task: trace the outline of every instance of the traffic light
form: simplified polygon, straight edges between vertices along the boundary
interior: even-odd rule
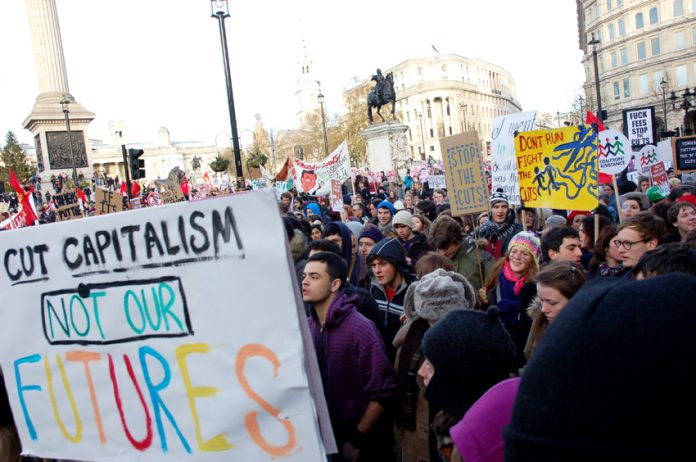
[[[145,169],[145,164],[144,160],[139,158],[145,153],[142,149],[128,149],[130,171],[131,179],[135,180],[145,178],[146,174]]]

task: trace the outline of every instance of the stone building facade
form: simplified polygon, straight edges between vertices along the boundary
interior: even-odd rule
[[[596,46],[602,106],[607,112],[606,125],[617,129],[623,129],[622,110],[654,105],[658,133],[676,128],[688,134],[694,132],[696,117],[694,98],[690,95],[696,85],[696,0],[576,0],[578,13],[579,35],[579,46],[584,55],[585,82],[584,86],[588,110],[596,110],[596,98],[593,57],[593,50]],[[594,45],[588,45],[593,37],[600,42]],[[686,99],[689,104],[684,107],[684,94],[689,88]]]
[[[498,116],[522,111],[522,107],[517,100],[515,82],[511,75],[503,68],[480,60],[467,58],[456,55],[444,55],[428,58],[410,59],[384,71],[393,73],[394,83],[397,96],[396,107],[398,119],[409,127],[407,134],[409,156],[414,160],[441,159],[440,139],[449,136],[471,130],[478,131],[483,153],[487,153],[490,145],[493,119]]]

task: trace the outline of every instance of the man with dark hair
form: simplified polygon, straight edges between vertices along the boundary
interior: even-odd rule
[[[366,216],[365,209],[364,205],[361,203],[354,203],[352,206],[353,217],[355,218],[362,223],[366,223],[368,220]],[[360,196],[356,196],[356,198],[358,197]]]
[[[379,308],[384,335],[384,340],[389,358],[393,361],[395,352],[392,342],[402,323],[402,317],[404,313],[404,302],[407,289],[414,278],[406,259],[406,250],[397,238],[385,238],[376,244],[371,250],[367,258],[367,263],[373,274],[370,293],[377,303]]]
[[[495,262],[488,252],[478,248],[476,242],[467,236],[465,239],[461,226],[454,219],[448,216],[441,216],[431,225],[430,238],[431,245],[437,249],[439,253],[450,259],[456,271],[467,279],[472,285],[477,293],[482,287],[481,272],[484,280],[492,270]]]
[[[357,297],[348,295],[343,290],[348,271],[344,261],[337,255],[327,252],[320,252],[310,257],[305,268],[302,291],[304,301],[312,305],[308,321],[316,353],[332,426],[341,455],[346,460],[388,460],[391,452],[391,421],[386,410],[396,394],[395,373],[386,355],[377,328],[355,309]]]
[[[436,204],[432,201],[428,200],[422,200],[417,203],[416,208],[417,212],[425,216],[432,222],[437,218],[437,208]]]
[[[327,224],[324,228],[323,233],[323,238],[334,242],[341,247],[341,254],[348,267],[349,275],[349,282],[355,285],[358,281],[359,272],[356,264],[357,258],[357,240],[355,236],[345,224],[336,221]]]
[[[553,261],[569,261],[581,265],[582,251],[579,237],[579,233],[575,228],[569,227],[562,227],[560,228],[554,228],[545,233],[542,237],[541,244],[542,257],[545,263]]]
[[[633,273],[636,279],[640,280],[665,274],[678,272],[690,274],[696,276],[696,252],[689,244],[683,243],[672,243],[658,246],[655,250],[649,251],[644,254],[633,269]]]
[[[372,297],[368,291],[346,281],[344,288],[346,295],[352,296],[354,295],[358,297],[355,304],[358,312],[374,323],[382,336],[385,330],[377,303]],[[321,252],[329,252],[341,257],[343,256],[342,251],[338,244],[327,239],[320,239],[309,244],[308,251],[308,257],[310,258],[314,255]]]

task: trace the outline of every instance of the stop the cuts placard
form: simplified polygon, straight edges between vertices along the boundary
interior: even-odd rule
[[[325,459],[318,416],[325,407],[321,391],[316,399],[309,393],[315,354],[302,335],[306,320],[298,305],[297,291],[289,266],[286,239],[272,192],[260,192],[164,206],[5,232],[0,237],[0,297],[0,362],[24,452],[42,457],[94,461],[255,461],[270,460],[317,461]]]

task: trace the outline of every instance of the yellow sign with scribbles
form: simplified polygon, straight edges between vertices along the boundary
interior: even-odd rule
[[[521,199],[524,206],[574,210],[592,210],[598,206],[597,132],[590,126],[575,126],[549,130],[538,130],[519,133],[515,138],[515,143]]]

